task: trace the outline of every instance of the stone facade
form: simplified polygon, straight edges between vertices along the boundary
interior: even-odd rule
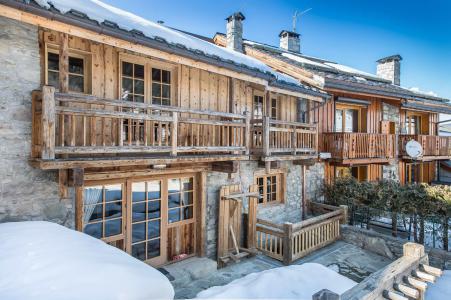
[[[383,102],[382,105],[382,117],[384,121],[390,121],[395,123],[396,125],[396,132],[399,132],[400,116],[400,114],[399,107]]]
[[[0,127],[0,198],[0,222],[34,220],[46,220],[72,227],[74,222],[73,211],[73,200],[60,200],[58,194],[58,187],[55,172],[43,171],[31,167],[28,162],[30,157],[31,125],[31,91],[40,87],[40,60],[38,40],[38,28],[33,26],[9,19],[0,17],[0,66]]]
[[[226,38],[227,48],[240,52],[243,52],[243,25],[242,21],[244,20],[244,16],[240,13],[236,13],[227,18],[226,33]]]
[[[400,63],[401,57],[396,55],[395,56],[384,58],[378,61],[377,70],[377,75],[382,78],[389,80],[394,84],[400,86],[401,65]]]
[[[300,35],[294,32],[284,31],[283,30],[279,36],[280,38],[280,48],[284,49],[285,50],[293,52],[300,53],[301,49],[300,39]]]
[[[384,165],[382,166],[383,172],[383,179],[389,179],[397,181],[399,181],[399,166],[398,162],[394,162],[393,164],[388,165]]]

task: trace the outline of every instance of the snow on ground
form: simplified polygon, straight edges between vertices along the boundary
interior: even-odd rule
[[[221,299],[288,299],[311,300],[313,294],[323,289],[328,289],[336,293],[341,294],[356,285],[357,283],[320,264],[314,263],[307,263],[300,265],[295,265],[266,270],[262,272],[250,274],[242,278],[237,279],[224,286],[220,286],[212,287],[199,293],[196,298]]]
[[[164,38],[168,43],[177,44],[181,44],[191,49],[198,50],[211,55],[216,55],[226,60],[231,60],[239,64],[243,64],[251,68],[256,68],[264,72],[270,72],[279,79],[287,82],[287,79],[276,72],[266,65],[258,60],[243,54],[208,42],[192,36],[153,22],[138,16],[134,14],[104,3],[98,0],[39,0],[35,1],[42,7],[49,8],[51,4],[62,13],[66,13],[72,9],[85,14],[91,19],[95,20],[101,23],[106,20],[111,22],[115,22],[120,28],[127,30],[138,30],[148,37],[152,38],[157,37]]]
[[[87,299],[106,300],[124,299],[131,300],[173,299],[174,291],[168,279],[158,271],[124,252],[88,235],[75,231],[53,223],[36,221],[37,222],[20,222],[0,224],[0,299],[15,300],[83,300]]]
[[[425,299],[430,300],[439,300],[450,299],[451,297],[451,270],[448,270],[444,271],[442,276],[438,278],[438,280],[433,284],[427,284],[429,285],[426,291],[425,298]]]

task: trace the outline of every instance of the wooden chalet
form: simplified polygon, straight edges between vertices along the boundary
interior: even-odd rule
[[[318,156],[318,129],[314,118],[306,118],[307,107],[322,106],[329,96],[320,90],[274,71],[259,61],[236,51],[231,52],[208,42],[152,22],[118,14],[108,6],[84,7],[76,1],[68,8],[59,2],[0,0],[0,16],[9,20],[11,26],[28,26],[38,48],[40,73],[40,88],[29,93],[31,104],[31,148],[30,163],[37,169],[58,172],[59,195],[63,199],[74,197],[75,228],[113,245],[155,266],[195,255],[216,255],[219,188],[232,183],[244,183],[239,192],[246,193],[254,183],[259,191],[259,206],[284,205],[292,187],[287,187],[286,177],[291,165],[310,164]],[[228,22],[238,22],[241,18],[233,14]],[[328,101],[324,109],[330,108],[333,102]],[[29,188],[40,182],[34,179]]]
[[[326,180],[331,181],[334,177],[351,175],[361,180],[373,181],[388,177],[398,179],[402,182],[430,182],[435,180],[438,163],[451,158],[451,137],[438,136],[438,113],[451,113],[451,106],[448,100],[426,94],[414,92],[400,86],[400,62],[402,58],[398,55],[392,56],[379,60],[377,75],[367,73],[330,61],[304,55],[300,51],[300,34],[283,30],[280,34],[280,48],[252,41],[244,40],[244,53],[258,59],[276,70],[297,78],[301,82],[322,88],[332,95],[331,101],[320,103],[313,103],[309,108],[309,121],[317,124],[320,137],[320,152],[330,153],[330,158],[325,159]],[[422,145],[424,155],[414,159],[408,156],[405,150],[406,143],[413,139]],[[215,43],[222,46],[226,46],[226,35],[218,33],[213,39]]]

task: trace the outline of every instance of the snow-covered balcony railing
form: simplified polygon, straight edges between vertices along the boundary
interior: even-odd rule
[[[53,87],[44,86],[42,90],[33,94],[33,120],[32,157],[42,159],[51,160],[61,156],[70,157],[129,154],[142,155],[147,154],[176,156],[184,154],[198,155],[215,153],[226,154],[248,154],[249,148],[250,117],[243,115],[211,111],[204,111],[178,107],[146,104],[119,100],[105,99],[87,95],[56,93]]]
[[[264,117],[261,119],[255,119],[251,120],[252,128],[252,140],[251,151],[256,154],[260,154],[266,157],[279,154],[296,155],[307,155],[312,156],[317,153],[318,138],[317,127],[316,125],[296,122],[292,122],[272,119],[269,117]]]
[[[393,159],[395,156],[396,136],[392,134],[357,133],[347,133],[338,132],[334,133],[322,133],[323,138],[322,140],[323,144],[322,151],[331,153],[332,159],[345,160],[377,160],[386,160]]]
[[[451,157],[451,137],[443,136],[421,135],[399,135],[399,155],[402,157],[407,156],[406,149],[406,145],[410,140],[414,140],[418,142],[422,146],[423,150],[423,157]]]
[[[257,219],[256,234],[256,239],[257,249],[263,252],[264,254],[281,261],[285,264],[288,265],[296,260],[337,240],[340,236],[340,223],[344,223],[347,218],[347,208],[343,207],[338,207],[317,203],[311,202],[310,207],[311,213],[317,216],[295,223],[286,222],[282,224],[277,224],[267,220]]]

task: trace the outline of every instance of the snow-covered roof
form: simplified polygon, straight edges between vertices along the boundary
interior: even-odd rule
[[[53,12],[58,12],[63,15],[72,17],[74,16],[80,19],[86,19],[97,22],[100,26],[107,26],[123,32],[131,33],[136,36],[140,36],[156,40],[167,44],[174,49],[176,48],[179,52],[183,50],[193,53],[199,56],[205,56],[209,58],[212,63],[219,62],[224,66],[231,65],[249,70],[253,72],[252,74],[267,79],[271,85],[271,81],[278,81],[278,85],[287,83],[286,89],[300,92],[304,91],[322,97],[327,97],[327,94],[300,83],[295,79],[275,71],[265,64],[258,60],[233,50],[218,46],[205,40],[178,30],[156,23],[124,10],[115,7],[98,0],[34,0],[40,7]]]
[[[100,240],[51,222],[34,221],[36,222],[14,222],[0,224],[0,299],[17,300],[29,299],[40,300],[78,300],[82,299],[113,300],[127,299],[132,300],[151,299],[174,299],[174,290],[167,277],[152,267],[122,251]]]

